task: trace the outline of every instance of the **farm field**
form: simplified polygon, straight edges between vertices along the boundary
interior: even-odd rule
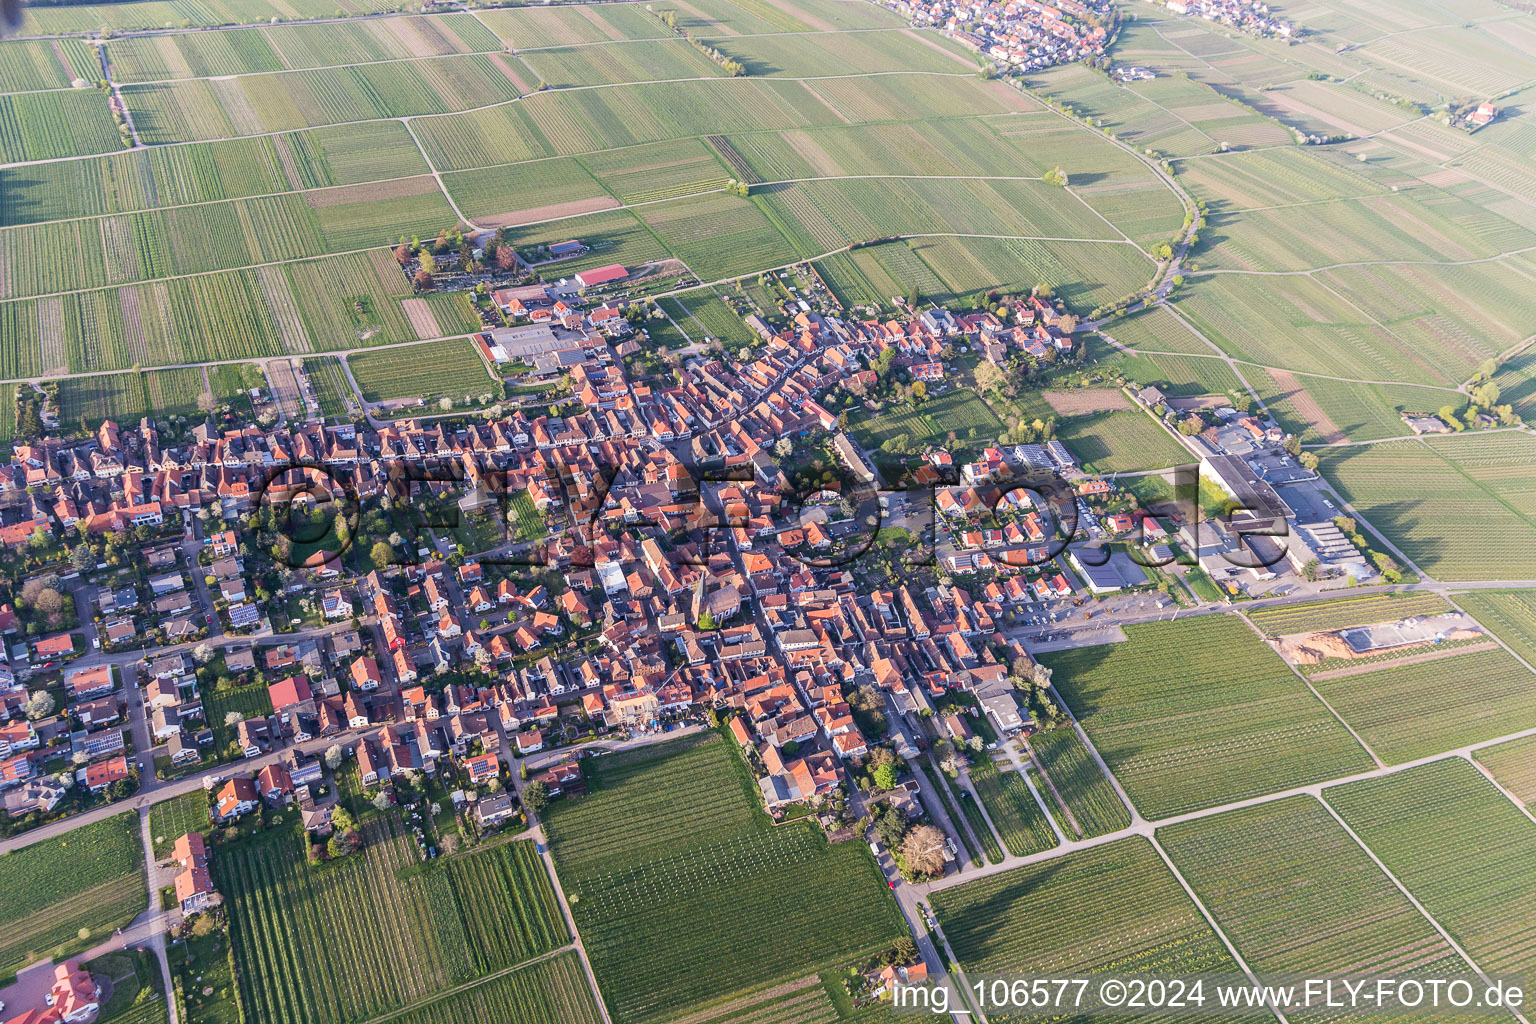
[[[1452,757],[1383,777],[1324,790],[1324,798],[1406,888],[1447,931],[1483,971],[1493,974],[1530,971],[1536,964],[1536,944],[1527,927],[1536,911],[1536,895],[1524,881],[1536,867],[1536,825],[1467,761]]]
[[[483,360],[470,342],[462,339],[451,339],[422,345],[406,346],[351,356],[347,360],[364,400],[371,403],[410,398],[422,398],[429,403],[444,396],[462,400],[465,396],[476,397],[488,393],[500,398],[496,382],[491,379]]]
[[[67,955],[91,948],[114,929],[127,923],[148,906],[138,814],[128,811],[71,831],[67,835],[26,846],[0,859],[0,889],[8,895],[0,911],[0,976],[8,976],[38,957],[53,954]]]
[[[1191,288],[1178,299],[1178,307],[1205,336],[1235,358],[1266,366],[1364,380],[1399,381],[1453,387],[1458,383],[1360,312],[1312,278],[1295,276],[1206,275],[1196,278]]]
[[[516,1021],[520,1024],[599,1024],[601,1019],[578,954],[568,951],[473,985],[438,1001],[421,1004],[390,1018],[399,1024],[436,1024],[445,1019],[495,1020]]]
[[[1127,642],[1042,655],[1041,661],[1053,669],[1053,682],[1139,811],[1147,818],[1155,819],[1369,769],[1373,765],[1366,753],[1265,644],[1235,617],[1218,616],[1177,622],[1124,626]]]
[[[1432,592],[1388,593],[1301,602],[1283,606],[1258,609],[1246,613],[1249,619],[1270,637],[1306,632],[1335,630],[1419,616],[1443,614],[1453,609],[1444,598]]]
[[[1141,385],[1156,384],[1171,397],[1189,397],[1210,394],[1226,395],[1244,390],[1242,382],[1221,358],[1192,355],[1131,355],[1116,351],[1090,338],[1087,343],[1090,352],[1096,354],[1100,365],[1117,370]]]
[[[1006,763],[1000,768],[984,757],[970,769],[970,779],[1004,845],[1011,855],[1023,856],[1053,847],[1058,843],[1049,822],[1031,793],[1022,774]]]
[[[1320,470],[1354,508],[1428,574],[1439,579],[1526,579],[1536,576],[1536,520],[1533,516],[1531,462],[1536,453],[1536,441],[1519,434],[1496,434],[1479,437],[1457,437],[1428,441],[1389,442],[1365,447],[1323,450]]]
[[[1039,765],[1070,812],[1081,838],[1089,838],[1127,827],[1131,822],[1130,814],[1108,779],[1093,760],[1087,748],[1073,728],[1059,728],[1042,731],[1030,737],[1029,744]],[[1064,831],[1070,838],[1074,830],[1063,815],[1057,815]],[[1052,800],[1045,791],[1042,796]]]
[[[754,336],[741,317],[728,306],[716,291],[707,287],[683,293],[667,301],[669,307],[674,306],[681,317],[679,321],[691,335],[697,330],[704,337],[721,339],[729,345],[738,343],[749,342]]]
[[[1190,353],[1202,355],[1211,355],[1211,348],[1182,321],[1165,308],[1156,307],[1119,320],[1107,332],[1118,343],[1138,350],[1162,353]]]
[[[545,867],[529,842],[502,843],[446,858],[415,874],[403,875],[400,869],[420,863],[413,839],[396,818],[386,816],[365,827],[366,849],[343,861],[317,868],[306,863],[303,843],[295,831],[283,829],[235,847],[225,847],[214,861],[216,881],[228,902],[244,1005],[249,1018],[257,1022],[362,1020],[561,946],[568,938]]]
[[[1536,663],[1536,591],[1526,590],[1504,591],[1471,591],[1455,596],[1456,602],[1496,636],[1519,657],[1531,663]]]
[[[303,360],[303,368],[310,382],[323,417],[340,417],[346,415],[349,407],[347,398],[352,392],[338,359],[321,357]]]
[[[212,33],[192,32],[111,40],[108,48],[115,81],[127,84],[171,79],[202,78],[321,68],[339,65],[390,61],[468,53],[501,51],[502,43],[470,14],[451,13],[370,21],[339,22],[302,26],[273,26]]]
[[[957,388],[926,400],[916,407],[907,406],[889,409],[874,414],[854,416],[850,429],[860,442],[871,448],[877,448],[884,441],[904,434],[912,444],[940,443],[945,441],[950,431],[954,431],[958,442],[964,445],[973,446],[993,440],[1002,429],[1001,423],[988,405],[971,390]]]
[[[1490,772],[1497,782],[1528,808],[1536,803],[1536,736],[1529,736],[1474,751],[1474,759]]]
[[[1283,430],[1298,435],[1304,444],[1328,444],[1342,440],[1365,441],[1404,436],[1404,414],[1432,414],[1445,404],[1460,406],[1465,398],[1453,389],[1427,386],[1363,384],[1336,380],[1331,378],[1244,366],[1245,376]]]
[[[39,7],[29,9],[22,29],[28,34],[94,31],[103,26],[119,31],[155,29],[187,21],[196,26],[235,25],[268,22],[272,20],[327,18],[335,16],[338,11],[348,15],[371,14],[394,9],[382,0],[342,0],[338,4],[320,0],[284,0],[281,6],[268,0],[204,0],[195,6],[163,0],[123,5]]]
[[[865,844],[855,841],[829,845],[813,823],[769,826],[739,755],[715,735],[603,757],[589,773],[590,795],[551,807],[546,826],[559,873],[611,1015],[620,1023],[665,1019],[742,991],[792,979],[887,945],[905,930]],[[779,924],[770,933],[756,924],[770,913]],[[664,988],[654,984],[659,972],[670,980]],[[835,916],[824,913],[828,904],[842,908]],[[727,903],[734,909],[730,916],[717,913]],[[636,947],[648,950],[644,958],[634,957]]]
[[[1160,424],[1144,411],[1137,409],[1063,418],[1057,423],[1057,436],[1079,459],[1089,472],[1108,473],[1164,468],[1188,463],[1192,457]]]
[[[1314,675],[1313,684],[1323,697],[1385,762],[1398,763],[1536,727],[1536,675],[1502,649],[1469,651],[1446,658],[1325,679]],[[1447,703],[1437,684],[1454,678],[1457,700]]]
[[[150,824],[154,857],[164,858],[169,856],[178,838],[187,833],[209,833],[213,828],[208,795],[200,790],[187,793],[172,799],[150,804]]]
[[[1103,971],[1121,975],[1152,974],[1237,973],[1237,964],[1146,839],[1133,837],[932,893],[930,902],[962,969],[971,975],[1079,977]],[[1272,1019],[1265,1013],[1254,1013],[1251,1021]],[[1193,1019],[1170,1014],[1167,1020]]]
[[[1472,972],[1467,964],[1314,797],[1299,796],[1158,829],[1156,838],[1251,969],[1258,973],[1313,973],[1317,976],[1390,974],[1432,978]]]
[[[0,95],[0,163],[14,163],[106,153],[122,148],[122,142],[104,95],[94,89]],[[98,73],[92,69],[93,80]]]
[[[362,183],[422,174],[429,169],[401,122],[383,121],[308,130],[279,135],[172,147],[148,147],[99,157],[0,170],[0,226],[140,211],[203,202],[238,199],[289,191]]]

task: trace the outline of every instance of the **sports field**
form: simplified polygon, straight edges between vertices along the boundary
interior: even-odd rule
[[[1367,754],[1266,645],[1239,620],[1229,616],[1210,616],[1185,621],[1124,626],[1127,642],[1041,655],[1041,661],[1053,670],[1053,682],[1143,817],[1155,819],[1365,770],[1373,766]]]
[[[768,823],[748,772],[729,744],[713,735],[603,757],[589,773],[590,794],[552,807],[546,823],[558,871],[610,1013],[617,1022],[664,1020],[756,988],[785,982],[888,945],[906,930],[864,842],[829,843],[813,823],[801,822],[775,827]],[[776,922],[771,930],[760,925],[770,917]]]

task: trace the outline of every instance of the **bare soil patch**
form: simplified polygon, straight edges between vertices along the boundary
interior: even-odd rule
[[[313,346],[281,267],[265,266],[258,269],[257,273],[262,287],[265,304],[273,321],[277,326],[285,349],[290,352],[313,352]]]
[[[267,375],[274,398],[277,402],[285,418],[292,419],[298,418],[302,412],[297,381],[291,362],[286,359],[273,359],[266,364]]]
[[[1041,392],[1042,396],[1057,413],[1063,416],[1074,416],[1133,409],[1132,404],[1122,392],[1116,389],[1081,389],[1075,390]]]
[[[123,317],[125,338],[125,344],[135,365],[146,365],[150,363],[147,340],[143,328],[143,322],[138,289],[134,287],[118,288],[118,298]]]
[[[424,340],[440,337],[441,333],[433,312],[426,300],[421,298],[410,298],[401,301],[402,309],[419,339]]]
[[[491,63],[498,68],[509,81],[518,88],[519,92],[525,94],[533,91],[533,87],[524,77],[513,60],[501,54],[492,54],[490,58]]]
[[[44,376],[60,376],[68,374],[67,350],[64,327],[63,300],[61,296],[53,296],[39,299],[37,303],[39,345],[40,349],[42,372]]]
[[[572,201],[494,215],[490,217],[475,218],[475,224],[487,227],[502,227],[522,225],[616,208],[622,205],[611,196],[604,196]]]

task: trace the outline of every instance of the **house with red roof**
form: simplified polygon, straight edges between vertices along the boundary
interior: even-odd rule
[[[174,883],[179,906],[185,917],[221,905],[223,899],[212,884],[205,841],[201,833],[190,833],[180,837],[173,848],[172,858],[182,870],[177,875]]]
[[[238,818],[256,808],[259,803],[259,793],[255,782],[246,776],[228,780],[217,795],[214,815],[216,822],[226,823]]]
[[[312,693],[307,678],[301,674],[296,674],[268,686],[269,696],[274,711],[280,714],[297,704],[311,699]]]
[[[125,757],[120,755],[112,759],[91,764],[82,769],[78,775],[79,780],[91,793],[98,793],[117,782],[130,778],[130,770]]]

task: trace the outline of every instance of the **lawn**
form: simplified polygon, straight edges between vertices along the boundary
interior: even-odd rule
[[[1053,682],[1142,815],[1155,819],[1341,776],[1373,767],[1368,755],[1276,655],[1241,621],[1231,616],[1208,616],[1196,620],[1124,626],[1127,642],[1047,654],[1040,659],[1053,670]]]
[[[713,735],[601,758],[589,772],[590,795],[552,806],[546,825],[559,873],[610,1013],[619,1024],[664,1019],[744,991],[796,978],[887,946],[906,931],[864,842],[828,843],[814,822],[770,826],[745,766],[732,747]]]
[[[1536,675],[1501,648],[1462,653],[1439,659],[1327,679],[1313,677],[1313,684],[1323,697],[1386,763],[1399,763],[1536,727]],[[1455,697],[1447,700],[1447,686]]]
[[[1338,630],[1356,626],[1395,621],[1411,617],[1437,615],[1453,610],[1446,600],[1435,592],[1392,592],[1292,603],[1247,612],[1248,618],[1268,636],[1274,637],[1306,632]]]
[[[154,856],[159,859],[169,856],[176,840],[185,834],[196,832],[209,833],[213,826],[210,814],[208,794],[199,789],[168,800],[156,802],[150,806],[150,823]]]
[[[56,839],[45,840],[0,857],[0,891],[7,895],[0,909],[0,976],[6,976],[43,955],[68,955],[91,947],[110,931],[131,921],[148,903],[138,816],[130,811],[75,829]]]
[[[226,894],[238,961],[242,999],[248,1019],[266,1024],[364,1020],[559,947],[568,940],[549,878],[530,842],[503,843],[433,861],[430,867],[406,872],[420,861],[413,838],[396,816],[386,815],[365,826],[366,849],[343,860],[317,866],[306,863],[303,843],[293,828],[281,828],[221,849],[214,860],[216,884]]]
[[[1087,471],[1100,473],[1112,473],[1164,468],[1191,463],[1195,458],[1147,413],[1138,410],[1111,412],[1058,420],[1057,436],[1080,460]]]
[[[1480,968],[1490,974],[1521,973],[1529,977],[1536,968],[1536,941],[1528,926],[1536,917],[1536,891],[1528,882],[1536,868],[1536,825],[1467,761],[1452,757],[1390,775],[1324,790],[1324,798],[1435,920],[1442,924]]]
[[[1076,978],[1096,973],[1182,975],[1198,973],[1238,973],[1238,966],[1146,838],[1133,837],[932,893],[930,902],[960,965],[968,974]],[[1272,1021],[1267,1013],[1257,1012],[1244,1019]]]
[[[1089,838],[1130,826],[1130,814],[1109,780],[1097,766],[1074,728],[1057,728],[1035,734],[1028,740],[1037,761],[1070,812],[1082,837]],[[1057,814],[1064,832],[1071,836],[1074,830],[1064,815]]]
[[[1158,829],[1157,840],[1255,973],[1302,973],[1316,976],[1404,972],[1424,979],[1471,972],[1463,960],[1313,796],[1298,796]]]

